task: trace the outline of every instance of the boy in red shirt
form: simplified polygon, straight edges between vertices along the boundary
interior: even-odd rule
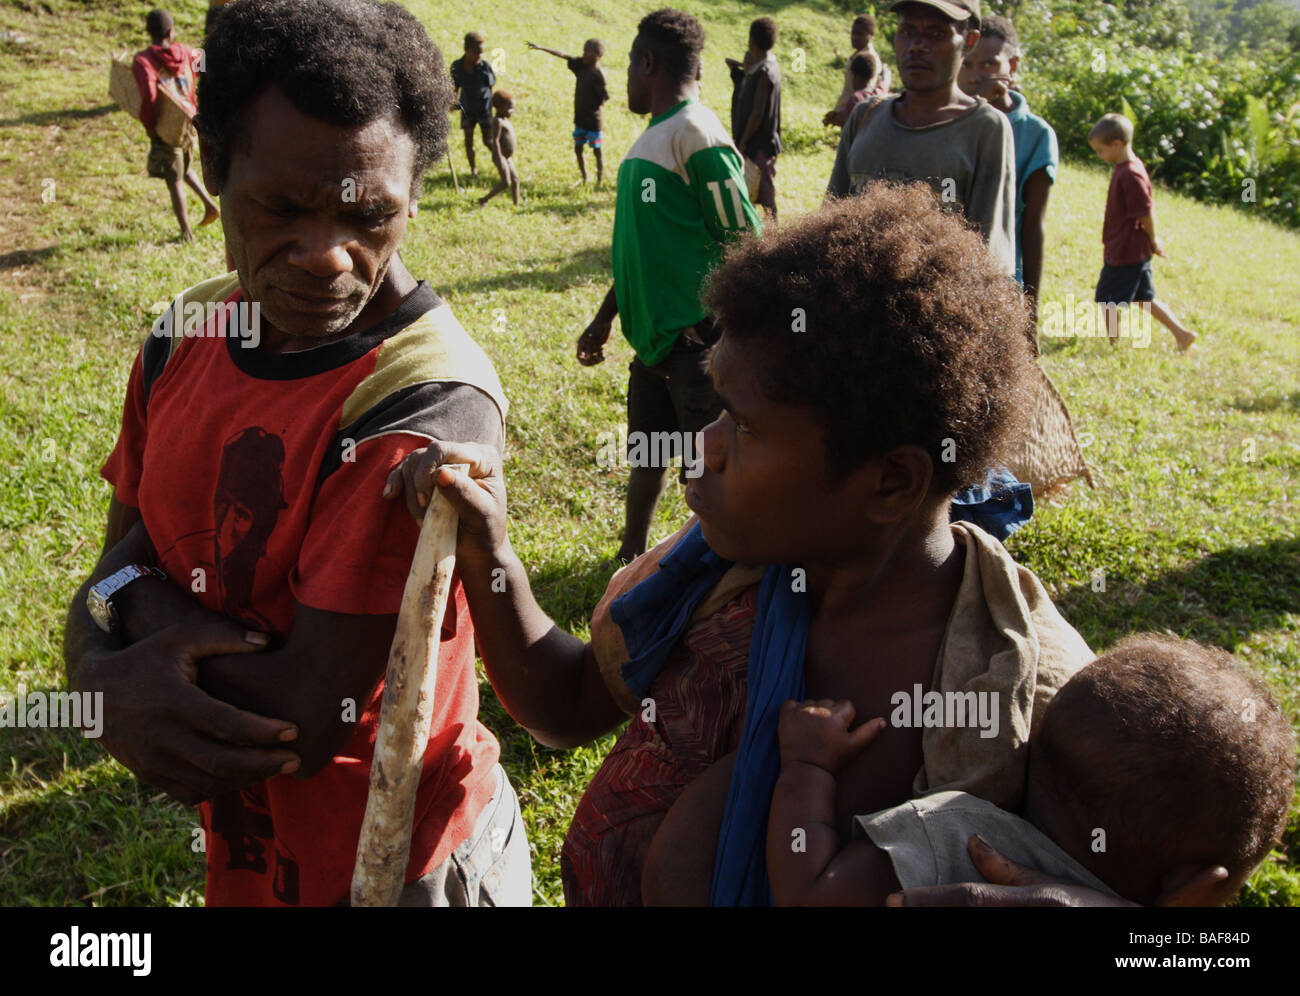
[[[1097,121],[1088,135],[1089,145],[1103,161],[1113,166],[1103,224],[1104,264],[1096,290],[1095,300],[1102,308],[1112,346],[1118,337],[1118,307],[1135,301],[1170,330],[1180,351],[1188,351],[1198,336],[1180,323],[1174,314],[1156,299],[1151,272],[1151,254],[1166,256],[1163,245],[1155,234],[1151,185],[1145,166],[1132,150],[1133,124],[1120,114],[1107,114]]]
[[[162,140],[155,131],[159,86],[169,87],[188,105],[192,116],[196,109],[195,73],[201,65],[202,53],[173,40],[173,20],[169,12],[155,8],[147,16],[145,24],[153,44],[135,55],[132,69],[142,97],[140,120],[151,140],[147,166],[148,176],[162,179],[167,183],[174,212],[180,225],[182,241],[191,242],[194,237],[188,219],[185,196],[181,186],[182,178],[194,190],[204,204],[205,213],[199,227],[211,224],[221,215],[218,207],[191,166],[191,157],[195,148],[193,131],[186,146],[172,147]]]

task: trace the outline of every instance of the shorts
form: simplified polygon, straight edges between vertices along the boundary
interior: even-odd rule
[[[708,359],[711,348],[720,336],[712,318],[707,317],[695,326],[681,330],[670,352],[658,365],[648,366],[637,357],[630,363],[627,407],[629,458],[632,454],[636,432],[646,434],[641,439],[652,438],[651,433],[672,433],[671,456],[684,457],[679,479],[684,483],[687,478],[686,454],[682,454],[683,435],[697,433],[719,417],[722,407],[709,375]],[[654,453],[662,448],[651,446],[648,451]]]
[[[595,131],[590,131],[575,126],[573,134],[573,139],[576,145],[581,147],[584,143],[595,149],[600,149],[602,142],[602,134],[599,130]]]
[[[490,109],[482,115],[467,112],[462,109],[461,118],[461,131],[472,131],[475,126],[479,127],[484,143],[490,145],[489,127],[491,119],[491,113]]]
[[[530,906],[533,892],[530,851],[516,794],[503,768],[498,764],[495,768],[497,787],[492,798],[485,807],[469,837],[445,861],[417,880],[406,885],[399,896],[398,907],[471,907]]]
[[[173,147],[156,138],[152,138],[146,166],[149,176],[172,182],[182,179],[191,168],[192,147],[188,145],[183,147]]]
[[[1126,304],[1130,302],[1148,302],[1154,300],[1155,294],[1152,276],[1151,259],[1141,263],[1116,266],[1104,264],[1098,280],[1095,297],[1096,303]]]
[[[753,204],[766,207],[775,210],[775,195],[774,184],[776,156],[759,151],[755,151],[749,159],[757,169],[757,179],[756,188],[751,191],[751,200]]]

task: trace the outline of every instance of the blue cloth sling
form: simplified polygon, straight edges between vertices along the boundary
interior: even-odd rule
[[[811,613],[801,569],[775,565],[767,569],[760,586],[748,660],[746,715],[718,842],[709,903],[716,906],[771,905],[771,894],[764,860],[768,810],[780,768],[777,726],[780,708],[784,701],[804,699],[804,658]],[[620,626],[630,656],[623,668],[623,680],[636,695],[644,697],[675,645],[679,642],[696,607],[733,564],[711,551],[697,522],[660,563],[660,570],[613,601],[610,618]]]

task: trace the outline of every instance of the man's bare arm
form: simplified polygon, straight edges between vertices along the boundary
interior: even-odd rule
[[[1036,326],[1038,310],[1037,304],[1040,291],[1044,256],[1045,234],[1045,215],[1052,184],[1045,167],[1036,171],[1027,178],[1023,190],[1025,206],[1022,216],[1021,242],[1023,290],[1031,301]]]
[[[396,625],[397,615],[355,615],[329,612],[297,604],[292,631],[283,646],[257,655],[210,656],[199,663],[198,686],[214,697],[246,711],[280,717],[294,724],[299,732],[294,748],[302,761],[296,775],[304,779],[317,773],[342,749],[354,731],[366,702],[383,676]]]
[[[129,564],[156,562],[152,547],[137,510],[113,501],[106,530],[106,549],[95,569],[72,598],[65,627],[64,654],[69,689],[102,694],[104,724],[100,741],[108,752],[146,782],[158,786],[186,804],[296,769],[300,758],[286,747],[298,735],[292,724],[243,711],[211,697],[195,686],[198,660],[214,654],[248,654],[263,649],[266,637],[208,612],[166,582],[149,579],[132,582],[115,600],[126,626],[121,634],[107,634],[94,623],[85,604],[90,585]],[[138,586],[153,585],[163,597],[174,599],[175,620],[162,607],[153,616],[126,608],[132,599],[140,602]]]
[[[527,44],[530,49],[536,50],[556,57],[567,61],[574,57],[553,49],[538,45],[530,41]]]

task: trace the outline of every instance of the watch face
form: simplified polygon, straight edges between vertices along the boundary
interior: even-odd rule
[[[105,632],[113,633],[116,625],[116,615],[110,603],[106,597],[92,588],[87,599],[87,608],[94,622]]]

